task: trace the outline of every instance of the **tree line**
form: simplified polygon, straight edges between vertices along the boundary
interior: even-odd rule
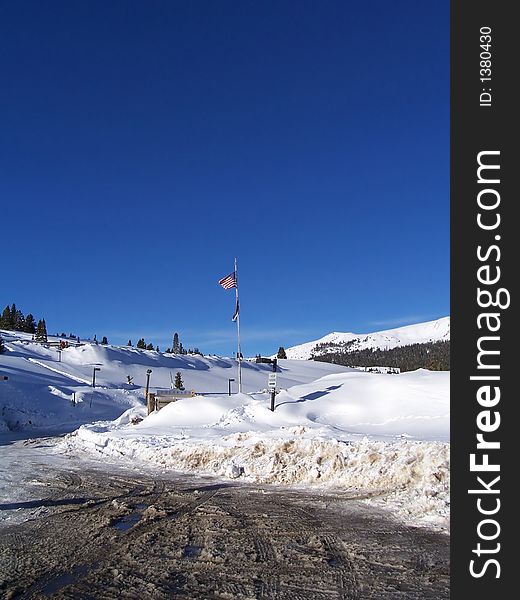
[[[168,347],[164,352],[167,354],[177,354],[181,355],[194,354],[203,355],[201,351],[197,347],[193,348],[185,349],[179,339],[179,335],[176,331],[173,336],[173,340],[172,347]],[[154,346],[152,342],[146,343],[145,338],[140,338],[136,344],[136,348],[140,349],[149,350],[155,350],[156,352],[160,352],[159,346]],[[127,343],[127,346],[132,347],[133,345],[132,341],[130,338]]]
[[[41,319],[37,322],[31,313],[25,314],[13,303],[11,306],[7,305],[0,316],[0,329],[23,332],[33,334],[35,341],[43,342],[47,342],[47,331],[45,319]],[[203,355],[201,351],[196,347],[187,349],[184,348],[177,332],[174,332],[172,347],[165,350],[165,353],[169,353],[182,355],[193,354]],[[153,350],[160,352],[159,346],[154,346],[151,342],[147,343],[144,338],[140,338],[135,346],[140,349]],[[99,343],[96,334],[93,340],[95,344],[108,345],[108,338],[104,335]],[[59,334],[57,332],[56,337],[66,338],[65,333]],[[133,346],[132,341],[128,340],[127,346]],[[69,337],[79,339],[79,338],[70,333]],[[3,341],[0,347],[4,350]]]
[[[25,314],[17,308],[15,302],[11,306],[7,305],[2,312],[0,319],[0,329],[29,333],[34,335],[35,341],[46,342],[47,340],[47,332],[45,319],[40,319],[37,323],[32,313]]]
[[[399,368],[401,372],[410,371],[422,368],[434,371],[450,371],[450,341],[439,341],[426,343],[401,346],[390,349],[374,349],[370,348],[361,350],[328,352],[318,355],[314,355],[310,358],[316,361],[332,363],[352,367],[392,367]]]

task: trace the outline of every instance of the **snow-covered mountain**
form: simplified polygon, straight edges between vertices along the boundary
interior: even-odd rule
[[[362,334],[347,332],[333,332],[317,340],[291,347],[286,349],[287,359],[309,360],[312,355],[317,356],[338,349],[333,345],[348,343],[343,351],[349,352],[371,348],[376,349],[387,349],[414,344],[450,340],[450,317],[448,316],[436,320],[377,332]]]

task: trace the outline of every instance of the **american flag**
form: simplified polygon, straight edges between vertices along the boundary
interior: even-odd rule
[[[219,283],[225,290],[235,288],[237,287],[236,274],[235,272],[234,272],[219,280]]]

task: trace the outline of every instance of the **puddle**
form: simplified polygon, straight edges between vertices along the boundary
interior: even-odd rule
[[[51,579],[44,585],[40,587],[36,583],[28,589],[26,593],[30,595],[31,592],[40,592],[44,597],[49,597],[60,591],[63,588],[76,583],[92,571],[96,569],[99,563],[94,561],[93,563],[75,566],[70,572],[57,575]]]
[[[338,558],[332,557],[327,560],[328,565],[332,567],[341,567],[341,562]]]
[[[144,503],[139,503],[134,506],[134,512],[126,515],[116,520],[112,523],[112,527],[119,531],[125,532],[129,530],[141,520],[143,511],[148,508],[149,505]]]
[[[130,529],[140,521],[142,516],[139,512],[135,512],[128,515],[126,515],[115,521],[112,526],[119,531],[124,532],[128,531]]]
[[[192,559],[197,558],[200,554],[202,550],[202,547],[194,545],[188,545],[184,548],[183,557],[183,558]]]

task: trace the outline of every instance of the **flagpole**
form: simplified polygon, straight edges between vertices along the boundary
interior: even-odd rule
[[[237,263],[237,259],[235,256],[234,268],[235,274],[236,288],[235,286],[236,294],[236,306],[238,311],[236,320],[237,326],[237,350],[238,372],[238,389],[239,393],[242,393],[241,363],[241,359],[242,357],[241,353],[240,336],[240,316],[239,301],[238,282]]]

